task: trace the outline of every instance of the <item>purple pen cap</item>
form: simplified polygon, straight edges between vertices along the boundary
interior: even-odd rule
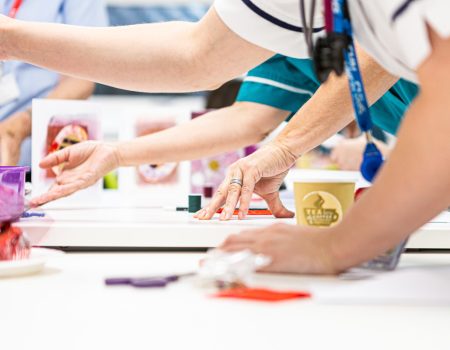
[[[24,188],[25,190],[25,180],[26,174],[30,169],[29,167],[9,166],[2,166],[0,169],[0,222],[10,222],[19,219],[23,212],[25,207]]]

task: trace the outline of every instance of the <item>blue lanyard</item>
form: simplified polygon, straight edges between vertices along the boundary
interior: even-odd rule
[[[349,40],[349,44],[344,53],[346,72],[348,77],[352,101],[358,124],[361,130],[366,135],[367,144],[363,156],[363,161],[361,165],[361,173],[366,180],[372,182],[383,163],[383,157],[381,153],[373,142],[372,135],[372,131],[373,127],[371,115],[367,98],[359,66],[354,43],[351,22],[349,15],[345,13],[346,9],[346,0],[333,0],[332,4],[333,18],[333,31],[338,34],[343,34],[348,36]]]

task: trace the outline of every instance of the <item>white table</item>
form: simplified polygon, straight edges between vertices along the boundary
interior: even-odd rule
[[[266,216],[253,216],[244,221],[234,220],[226,222],[219,222],[217,215],[212,221],[200,221],[193,219],[191,214],[160,209],[139,207],[135,208],[74,209],[48,210],[46,219],[30,219],[24,220],[19,224],[29,235],[34,245],[52,247],[93,248],[175,248],[179,249],[217,247],[228,235],[252,228],[271,225],[276,222],[283,222],[295,224],[295,219],[281,220]],[[408,248],[421,249],[450,249],[450,213],[447,212],[422,228],[409,240]]]
[[[190,253],[165,254],[157,253],[137,253],[133,254],[70,254],[50,260],[45,271],[39,275],[14,279],[0,280],[1,311],[0,322],[0,348],[5,350],[28,349],[216,349],[434,349],[450,349],[450,307],[401,306],[397,305],[324,305],[312,300],[302,300],[271,304],[211,298],[205,291],[194,286],[187,279],[162,290],[138,290],[126,287],[104,287],[103,280],[106,276],[151,275],[195,270],[202,255]],[[254,284],[280,289],[306,289],[316,285],[338,285],[349,282],[330,277],[307,277],[258,275]],[[401,267],[424,265],[450,264],[450,255],[411,255],[404,256]]]

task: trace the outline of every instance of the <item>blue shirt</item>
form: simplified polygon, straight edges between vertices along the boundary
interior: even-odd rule
[[[91,26],[106,26],[108,22],[105,8],[102,0],[24,0],[17,14],[16,18],[20,20],[42,22],[62,23],[74,25]],[[10,116],[15,113],[28,109],[31,105],[32,99],[45,97],[55,88],[59,81],[59,74],[42,69],[22,62],[14,61],[10,61],[4,63],[4,74],[13,73],[18,83],[21,97],[5,105],[0,106],[0,121]],[[22,146],[20,165],[30,165],[31,161],[31,143],[28,138]],[[0,8],[3,14],[8,15],[15,0],[0,0]]]
[[[249,72],[240,90],[237,100],[254,102],[293,112],[290,118],[308,101],[320,86],[320,83],[315,75],[312,61],[308,59],[299,59],[276,55],[267,61]],[[381,98],[371,107],[373,122],[383,130],[395,135],[406,111],[418,92],[418,86],[405,80],[400,80]]]

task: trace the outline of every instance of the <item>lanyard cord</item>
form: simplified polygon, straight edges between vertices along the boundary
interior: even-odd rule
[[[300,11],[304,35],[308,50],[309,57],[313,58],[314,50],[314,43],[313,39],[314,27],[314,18],[315,12],[316,0],[312,0],[310,12],[309,23],[307,22],[306,17],[305,2],[304,0],[300,0]]]
[[[334,30],[339,34],[345,34],[348,38],[348,46],[344,53],[346,71],[348,76],[349,84],[351,93],[352,101],[359,126],[362,132],[366,133],[370,133],[372,129],[372,120],[361,74],[357,57],[353,36],[351,22],[345,0],[335,0],[334,6],[332,7],[333,15]]]
[[[365,135],[367,143],[363,156],[363,161],[361,165],[361,173],[366,180],[372,182],[383,163],[383,156],[373,141],[372,133],[373,125],[368,100],[366,95],[357,57],[353,36],[350,15],[346,0],[325,0],[325,10],[332,11],[333,23],[333,34],[337,35],[341,37],[346,37],[347,45],[343,46],[344,50],[344,62],[348,78],[352,101],[358,124],[361,130]],[[331,17],[329,12],[326,17]]]
[[[18,12],[23,2],[23,0],[15,0],[9,13],[9,17],[14,18],[16,18]]]

